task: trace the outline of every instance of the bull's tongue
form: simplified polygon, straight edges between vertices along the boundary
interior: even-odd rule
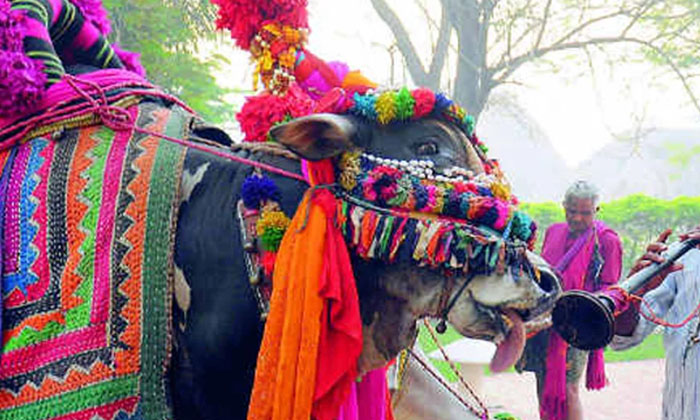
[[[521,318],[512,310],[504,310],[504,314],[512,321],[513,325],[506,337],[497,347],[497,349],[491,361],[490,366],[491,371],[496,372],[501,372],[507,369],[514,364],[520,357],[525,345],[525,329]]]

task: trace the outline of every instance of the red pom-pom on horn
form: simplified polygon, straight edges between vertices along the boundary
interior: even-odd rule
[[[298,29],[304,28],[308,30],[307,0],[212,0],[213,3],[219,6],[219,16],[216,23],[218,28],[230,30],[232,38],[236,41],[236,45],[246,50],[250,49],[252,40],[261,30],[264,25],[270,23],[276,23]]]

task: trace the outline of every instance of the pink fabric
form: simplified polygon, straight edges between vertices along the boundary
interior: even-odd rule
[[[387,389],[386,368],[380,368],[366,374],[358,386],[357,394],[360,416],[360,420],[384,420],[386,416],[386,395]]]
[[[341,407],[337,420],[359,420],[359,409],[357,401],[357,383],[353,383],[350,388],[350,392],[346,401]]]
[[[20,229],[19,220],[12,218],[7,218],[3,240],[4,244],[3,251],[4,255],[3,259],[4,263],[3,271],[6,273],[12,273],[17,272],[19,268],[20,239]],[[6,202],[7,209],[5,214],[18,214],[21,201],[21,190],[22,186],[20,182],[10,182],[6,192],[7,195]],[[31,150],[31,147],[24,147],[19,149],[15,158],[10,179],[16,180],[21,179],[26,171]]]
[[[592,258],[597,235],[602,256],[605,262],[601,271],[601,287],[606,287],[608,283],[617,281],[621,267],[621,251],[616,234],[602,222],[596,220],[593,226],[578,237],[570,236],[568,225],[564,223],[552,225],[546,232],[543,246],[542,255],[547,262],[557,267],[560,272],[563,282],[562,287],[564,291],[574,289],[593,291],[594,285],[593,279],[587,279],[589,265]],[[566,397],[566,356],[568,345],[555,331],[551,329],[547,355],[545,381],[540,404],[540,415],[544,420],[564,420],[567,414]],[[587,389],[602,389],[606,383],[603,356],[603,349],[589,352],[586,383]]]
[[[355,382],[352,384],[351,391],[346,401],[341,408],[340,413],[336,420],[388,420],[387,391],[386,368],[381,368],[370,372],[365,375],[360,382]]]
[[[72,44],[66,49],[69,50],[87,51],[90,47],[96,43],[102,35],[93,25],[84,24],[81,28],[79,33],[73,40]]]
[[[321,72],[317,69],[311,72],[304,80],[300,80],[298,83],[314,100],[319,100],[334,87],[333,82],[342,81],[347,73],[349,72],[349,68],[347,64],[335,61],[326,63],[328,68],[336,78],[336,81],[328,81]]]
[[[133,132],[125,131],[117,132],[113,141],[105,164],[104,175],[105,182],[103,184],[95,242],[99,244],[104,244],[108,246],[112,243],[111,239],[114,233],[116,209],[120,184],[118,180],[121,173],[128,142],[131,138]],[[94,265],[95,280],[93,307],[91,313],[91,322],[96,323],[105,322],[110,311],[106,309],[109,304],[109,285],[111,270],[110,252],[102,252],[95,258]],[[133,119],[137,117],[137,107],[132,107],[129,111]]]
[[[105,346],[107,324],[97,324],[86,328],[68,333],[55,338],[40,342],[36,344],[5,353],[0,360],[0,369],[12,369],[13,374],[19,374],[28,372],[37,365],[45,365],[59,360],[65,356],[65,348],[69,347],[75,351],[80,353],[102,348]]]
[[[53,11],[53,16],[51,21],[51,25],[55,24],[58,20],[59,17],[62,12],[63,6],[63,2],[60,0],[49,0],[49,2]]]

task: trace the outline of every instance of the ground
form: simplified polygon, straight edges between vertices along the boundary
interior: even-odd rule
[[[661,334],[652,334],[635,348],[620,352],[606,350],[605,355],[607,376],[609,380],[609,386],[600,391],[581,390],[585,420],[628,420],[659,420],[661,416],[662,389],[664,378],[664,352]],[[478,396],[484,399],[492,414],[507,412],[517,416],[521,420],[539,420],[534,375],[531,373],[519,374],[511,370],[505,373],[493,374],[486,369],[485,376],[471,386],[478,388]],[[422,347],[428,354],[438,348],[423,327],[418,336]],[[445,362],[437,360],[432,361],[448,380],[453,381],[457,379]],[[447,333],[439,337],[441,344],[446,345],[462,337],[450,328]]]
[[[638,420],[659,420],[661,416],[661,402],[664,373],[664,359],[650,359],[638,361],[610,363],[606,364],[606,372],[610,382],[609,386],[600,391],[581,391],[585,420],[633,419]],[[521,420],[539,420],[535,390],[535,381],[533,373],[522,374],[512,373],[492,374],[484,378],[482,395],[492,413],[507,411],[515,415]]]

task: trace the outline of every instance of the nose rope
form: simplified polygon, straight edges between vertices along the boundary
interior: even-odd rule
[[[467,274],[467,277],[463,284],[460,287],[455,295],[449,300],[447,304],[442,310],[438,309],[440,320],[436,327],[436,331],[442,335],[446,330],[447,317],[449,313],[453,308],[457,301],[465,291],[467,286],[470,284],[471,281],[475,276],[477,274],[471,271]]]

